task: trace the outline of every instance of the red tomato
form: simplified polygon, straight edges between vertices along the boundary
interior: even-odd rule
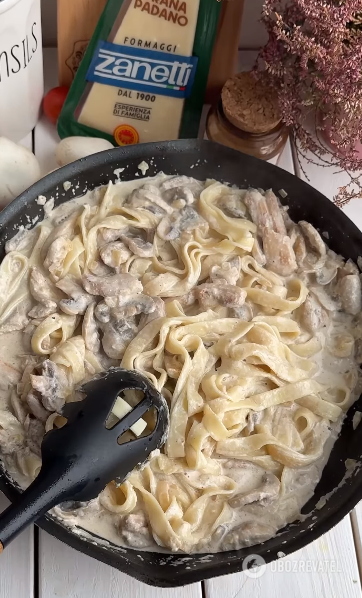
[[[45,114],[50,121],[55,125],[58,119],[69,90],[69,88],[65,86],[60,86],[52,89],[44,96],[43,103],[43,109]]]

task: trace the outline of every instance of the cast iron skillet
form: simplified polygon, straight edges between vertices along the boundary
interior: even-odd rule
[[[283,202],[290,206],[290,216],[296,221],[303,219],[309,221],[322,232],[328,232],[330,248],[347,258],[357,259],[362,253],[362,234],[347,217],[319,192],[289,173],[272,165],[211,142],[182,140],[114,149],[88,157],[51,173],[22,194],[0,214],[0,259],[4,258],[4,242],[12,236],[19,225],[27,225],[35,216],[43,217],[43,210],[34,200],[39,196],[54,197],[56,205],[73,198],[73,189],[78,196],[87,190],[116,179],[114,169],[125,168],[121,175],[123,181],[142,176],[137,166],[143,159],[151,166],[146,175],[154,175],[161,170],[168,174],[185,174],[201,179],[212,178],[245,187],[273,188],[276,193],[283,188],[289,196]],[[243,561],[248,555],[258,554],[268,562],[278,558],[278,552],[289,554],[305,546],[332,528],[362,499],[362,471],[357,467],[352,475],[342,483],[346,470],[345,459],[360,459],[362,450],[362,425],[353,430],[352,419],[354,412],[362,409],[362,396],[349,412],[314,496],[302,511],[310,515],[302,522],[289,525],[279,532],[276,537],[262,544],[240,550],[208,555],[190,555],[150,553],[98,544],[77,535],[48,515],[39,521],[40,527],[77,550],[106,563],[147,584],[165,587],[174,587],[242,570]],[[11,501],[18,495],[18,489],[0,471],[0,487]],[[340,484],[321,509],[313,509],[320,498],[334,490]],[[69,180],[73,186],[65,193],[62,183]]]

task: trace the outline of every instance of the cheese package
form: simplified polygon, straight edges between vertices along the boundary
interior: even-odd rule
[[[126,145],[138,143],[196,137],[198,132],[221,2],[216,0],[109,0],[107,4],[74,80],[58,122],[58,131],[61,138],[77,135],[102,137],[117,145]]]

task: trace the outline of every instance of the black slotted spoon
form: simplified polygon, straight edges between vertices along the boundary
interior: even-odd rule
[[[122,480],[138,465],[145,463],[150,453],[163,445],[167,437],[169,425],[169,413],[167,403],[163,397],[145,377],[136,372],[117,368],[114,368],[86,383],[81,389],[86,395],[84,400],[66,405],[62,412],[68,421],[62,428],[52,430],[46,434],[41,445],[42,467],[38,476],[19,498],[0,515],[0,553],[24,528],[38,519],[54,506],[67,500],[88,501],[98,496],[108,483],[116,478]],[[106,426],[106,421],[118,396],[125,390],[138,390],[144,392],[144,398],[110,430]],[[138,421],[150,408],[156,408],[157,420],[153,431],[148,435],[122,444],[118,444],[119,437]]]

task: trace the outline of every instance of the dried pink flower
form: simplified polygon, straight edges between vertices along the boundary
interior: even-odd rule
[[[277,93],[283,120],[292,130],[299,154],[322,166],[334,166],[351,173],[351,185],[340,189],[336,199],[337,205],[344,205],[351,197],[362,196],[362,176],[355,172],[362,170],[362,159],[355,150],[356,141],[362,140],[362,0],[290,0],[286,3],[279,0],[265,0],[262,12],[262,20],[269,34],[269,41],[258,55],[257,72]],[[331,156],[321,138],[320,131],[327,126],[335,148]],[[314,155],[312,159],[306,155],[310,152]]]

